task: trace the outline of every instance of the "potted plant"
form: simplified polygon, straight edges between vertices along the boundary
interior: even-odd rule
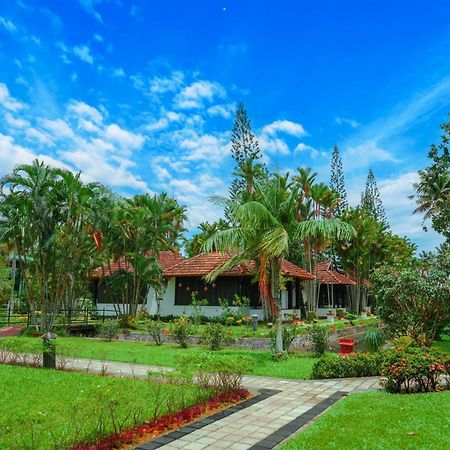
[[[363,307],[361,311],[361,315],[362,319],[367,319],[368,312],[366,307]]]
[[[332,308],[329,308],[327,312],[327,322],[331,323],[335,323],[334,322],[335,315],[334,312]]]

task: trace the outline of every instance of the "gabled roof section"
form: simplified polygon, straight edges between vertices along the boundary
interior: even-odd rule
[[[317,278],[321,281],[319,282],[323,284],[344,285],[356,285],[356,282],[344,275],[336,271],[331,268],[331,261],[325,261],[316,265],[317,273]]]
[[[110,263],[105,267],[99,267],[91,272],[91,278],[100,278],[107,277],[119,271],[124,270],[130,272],[134,271],[133,265],[127,262],[125,257],[121,256],[118,260]],[[182,256],[177,252],[168,251],[160,252],[160,262],[163,272],[183,260]]]
[[[212,271],[228,260],[231,256],[227,254],[222,254],[218,252],[213,252],[209,253],[203,253],[182,261],[163,272],[166,278],[177,277],[201,277],[205,276]],[[293,264],[286,260],[282,260],[281,266],[283,275],[290,276],[294,278],[298,278],[303,280],[314,279],[313,275],[301,268]],[[221,276],[250,276],[254,275],[256,268],[256,263],[252,260],[248,262],[240,264],[227,271],[222,273]]]

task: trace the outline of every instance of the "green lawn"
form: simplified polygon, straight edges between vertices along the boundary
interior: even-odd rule
[[[96,339],[73,337],[60,337],[56,339],[58,351],[68,356],[95,359],[173,367],[176,363],[176,356],[182,354],[195,354],[200,356],[209,350],[199,346],[192,346],[187,349],[183,349],[177,346],[165,344],[159,347],[154,344],[133,342],[118,341],[108,342]],[[260,375],[296,379],[310,379],[312,367],[316,359],[309,355],[301,354],[291,354],[287,360],[276,362],[272,362],[270,351],[259,351],[235,349],[226,349],[214,353],[239,356],[251,356],[255,361],[254,375]],[[15,339],[21,343],[22,351],[30,351],[30,346],[42,346],[40,338],[20,337]],[[20,347],[15,349],[19,351]],[[2,343],[0,339],[0,347]]]
[[[437,348],[443,352],[450,355],[450,336],[444,336],[442,340],[440,341],[435,341],[433,345],[433,347]]]
[[[380,392],[357,393],[353,394],[339,402],[309,427],[280,448],[284,450],[323,449],[367,450],[428,449],[450,448],[450,417],[449,413],[450,397],[450,391],[439,393],[399,395]]]
[[[192,386],[175,386],[139,380],[104,377],[90,374],[55,371],[14,366],[0,366],[0,438],[0,449],[37,449],[41,450],[63,448],[84,440],[93,441],[100,435],[110,434],[115,431],[108,409],[117,422],[127,426],[133,425],[133,416],[135,413],[142,424],[147,419],[167,413],[166,401],[172,402],[173,410],[194,404],[201,394],[199,388]],[[164,395],[161,407],[155,411],[155,406]]]

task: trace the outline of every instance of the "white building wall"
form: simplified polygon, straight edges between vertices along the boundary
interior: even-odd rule
[[[173,316],[192,315],[192,308],[188,305],[175,305],[175,278],[171,278],[168,282],[167,287],[160,305],[160,317],[175,315]],[[157,308],[156,293],[154,289],[150,288],[147,299],[146,308],[150,315],[157,315]],[[214,317],[222,314],[223,310],[220,306],[206,306],[201,308],[202,314],[208,317]],[[283,290],[281,294],[282,296],[282,305],[283,313],[296,313],[300,317],[300,309],[287,309],[288,303],[288,294],[286,290]],[[250,315],[257,314],[259,320],[264,320],[264,310],[260,308],[256,309],[248,308],[248,314]],[[305,292],[303,289],[302,293],[305,300]],[[230,307],[231,310],[239,308],[236,307]],[[295,289],[294,291],[294,299],[295,297]]]

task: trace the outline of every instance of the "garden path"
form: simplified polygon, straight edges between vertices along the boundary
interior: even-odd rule
[[[184,449],[189,450],[215,449],[258,450],[265,450],[274,448],[310,423],[320,414],[345,395],[357,391],[380,389],[378,377],[317,380],[294,380],[257,376],[244,376],[243,385],[249,390],[260,393],[260,395],[215,415],[138,446],[137,450],[151,450],[159,448],[166,450]],[[174,370],[168,367],[76,358],[65,358],[58,363],[63,363],[66,369],[123,376],[131,376],[144,379],[149,371]]]
[[[150,450],[158,448],[166,450],[184,449],[189,450],[215,449],[258,450],[272,449],[311,422],[320,414],[345,395],[357,391],[380,389],[378,377],[321,380],[293,380],[256,376],[245,376],[243,383],[246,388],[254,392],[262,392],[261,401],[253,402],[250,406],[241,408],[237,407],[232,408],[233,412],[223,417],[218,414],[218,420],[208,421],[200,427],[193,425],[185,427],[171,435],[164,436],[140,445],[138,450]],[[107,369],[107,373],[125,376],[146,377],[147,371],[162,370],[172,370],[169,368],[95,360],[69,359],[67,367],[77,370],[86,370],[97,372]]]
[[[24,326],[18,325],[11,325],[0,328],[0,338],[3,337],[15,337],[19,335],[21,330],[25,327]]]

